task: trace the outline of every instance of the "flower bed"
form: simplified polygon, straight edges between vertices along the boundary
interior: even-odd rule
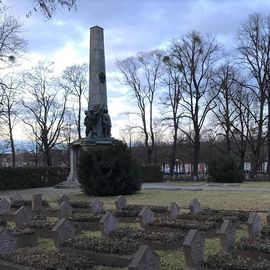
[[[248,258],[244,258],[236,256],[232,257],[229,256],[222,253],[218,253],[220,254],[215,254],[210,256],[206,259],[204,263],[204,267],[207,269],[238,270],[269,270],[270,268],[270,261],[268,260],[261,259],[258,261],[254,261]]]
[[[98,214],[79,214],[73,215],[70,217],[70,221],[71,220],[75,222],[97,222],[102,218],[102,214],[100,213],[96,213]]]
[[[94,265],[94,262],[88,258],[84,256],[79,256],[78,254],[74,255],[70,254],[61,254],[54,251],[49,251],[41,250],[33,248],[27,248],[23,249],[18,249],[15,254],[8,256],[1,256],[0,259],[6,261],[22,265],[33,267],[36,269],[51,269],[49,270],[66,269],[79,270],[92,269]]]
[[[178,233],[169,232],[153,231],[143,230],[131,228],[121,228],[114,232],[113,232],[111,236],[119,239],[126,238],[131,240],[148,241],[156,241],[168,244],[177,242],[181,242],[182,243],[185,237],[185,234],[180,232]]]
[[[75,249],[92,251],[98,253],[114,254],[123,255],[129,255],[135,253],[139,247],[141,243],[137,241],[129,241],[126,239],[122,240],[114,239],[108,239],[104,240],[99,238],[94,237],[88,238],[90,237],[84,238],[76,238],[69,240],[64,243],[64,247],[74,248]]]
[[[127,205],[127,206],[120,210],[116,210],[115,212],[115,216],[120,217],[137,217],[139,213],[141,210],[145,205]],[[149,207],[154,213],[159,214],[168,212],[167,207],[163,206],[149,206]]]
[[[166,227],[180,229],[184,230],[197,229],[203,231],[207,231],[212,230],[216,228],[216,223],[214,222],[206,221],[202,222],[195,220],[174,219],[173,219],[169,217],[161,217],[157,219],[154,222],[149,224],[149,226]]]
[[[20,200],[22,201],[12,202],[12,203],[11,207],[17,209],[18,209],[22,206],[26,206],[31,207],[32,205],[32,200]],[[42,207],[49,207],[49,202],[46,200],[42,200]]]
[[[237,248],[241,249],[242,250],[253,251],[260,252],[268,254],[270,254],[270,241],[269,239],[259,238],[255,241],[254,242],[250,242],[247,238],[242,237],[236,244]]]
[[[70,205],[75,209],[81,209],[79,208],[84,209],[90,209],[90,202],[82,202],[84,201],[80,202],[79,201],[75,202],[69,202]]]
[[[249,213],[244,211],[238,210],[222,210],[208,209],[204,209],[204,210],[200,212],[196,215],[194,216],[189,213],[182,213],[179,217],[179,218],[184,219],[194,220],[203,221],[224,222],[222,221],[227,218],[238,219],[238,220],[246,222],[248,219]]]

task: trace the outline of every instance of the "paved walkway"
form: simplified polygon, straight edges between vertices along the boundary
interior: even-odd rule
[[[201,191],[199,190],[208,191],[221,191],[242,192],[270,192],[270,188],[242,187],[238,184],[217,184],[199,183],[195,183],[188,185],[177,185],[173,183],[169,182],[161,182],[159,183],[143,183],[142,188],[145,189],[150,189],[173,190],[182,190]],[[42,193],[44,198],[55,197],[59,197],[62,193],[69,194],[79,194],[83,192],[79,189],[59,189],[52,187],[46,187],[44,188],[38,188],[19,190],[20,193],[25,197],[31,197],[31,194],[36,193]],[[8,198],[16,191],[12,190],[10,191],[0,191],[0,197]]]
[[[173,190],[185,190],[198,191],[202,190],[207,191],[222,191],[243,192],[270,192],[270,188],[262,187],[261,188],[255,187],[241,187],[240,184],[214,184],[196,183],[188,185],[175,185],[174,183],[168,182],[161,182],[159,183],[144,183],[143,186],[144,189],[152,189]]]

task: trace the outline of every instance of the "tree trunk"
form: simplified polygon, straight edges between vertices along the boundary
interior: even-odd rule
[[[195,131],[194,145],[193,160],[193,174],[194,180],[197,180],[198,178],[198,168],[200,152],[200,142],[199,133]]]
[[[268,122],[267,129],[268,133],[267,134],[267,158],[268,162],[267,167],[267,174],[270,174],[270,100],[269,100],[268,101]],[[270,97],[267,98],[269,98],[270,99]]]
[[[177,131],[176,131],[173,137],[172,151],[171,154],[170,169],[170,175],[172,179],[173,177],[173,171],[175,164],[176,153],[177,137]]]

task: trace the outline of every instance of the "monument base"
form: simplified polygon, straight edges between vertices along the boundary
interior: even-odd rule
[[[55,188],[62,189],[80,189],[80,184],[78,180],[78,163],[80,151],[80,149],[82,149],[86,150],[93,147],[98,146],[105,146],[114,145],[116,144],[120,141],[112,137],[93,137],[89,138],[87,137],[80,140],[78,140],[70,144],[70,171],[69,175],[65,181],[64,181],[59,184],[55,185]]]

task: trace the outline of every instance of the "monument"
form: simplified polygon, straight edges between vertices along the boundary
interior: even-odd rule
[[[92,147],[98,145],[109,145],[114,143],[115,139],[111,137],[111,121],[108,109],[107,98],[106,75],[105,61],[104,38],[103,28],[96,26],[90,28],[90,52],[89,75],[89,97],[88,110],[85,111],[85,115],[84,124],[86,128],[86,137],[70,144],[70,172],[67,180],[55,187],[60,188],[79,188],[80,185],[78,179],[78,160],[81,147],[82,148]]]

